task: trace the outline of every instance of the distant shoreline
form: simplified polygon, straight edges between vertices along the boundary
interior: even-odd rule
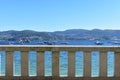
[[[120,38],[120,30],[105,30],[95,29],[91,30],[79,29],[71,29],[63,31],[47,32],[40,32],[29,30],[17,31],[13,30],[5,31],[0,32],[0,40],[20,40],[20,39],[24,40],[28,39],[33,40],[119,40]]]

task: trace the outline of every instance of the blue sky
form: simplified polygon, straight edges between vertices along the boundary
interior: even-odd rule
[[[62,31],[68,29],[95,29],[93,28],[102,29],[120,29],[120,0],[0,0],[0,31],[13,30],[26,30],[45,31]]]

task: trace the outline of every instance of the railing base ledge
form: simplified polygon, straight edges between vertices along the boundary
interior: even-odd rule
[[[0,77],[0,80],[120,80],[120,77]]]

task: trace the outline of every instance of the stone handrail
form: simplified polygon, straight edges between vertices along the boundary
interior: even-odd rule
[[[66,45],[41,45],[43,46],[35,45],[1,45],[0,47],[0,51],[6,51],[6,71],[5,76],[0,76],[0,80],[75,80],[95,80],[120,80],[120,46],[84,46]],[[84,66],[83,77],[75,77],[75,52],[78,51],[83,51],[84,53]],[[68,53],[68,76],[66,77],[60,77],[59,62],[60,54],[59,56],[60,51],[67,51]],[[29,76],[29,71],[28,66],[29,68],[28,59],[28,52],[33,50],[37,52],[37,71],[37,75],[33,77]],[[100,53],[99,56],[99,76],[97,77],[91,77],[91,52],[93,51],[98,51]],[[52,51],[52,76],[50,77],[45,77],[44,72],[44,52],[47,51]],[[21,51],[21,76],[17,76],[17,77],[13,75],[13,58],[14,54],[12,53],[15,51]],[[109,51],[113,51],[114,53],[114,76],[112,77],[108,77],[107,74],[107,52]]]

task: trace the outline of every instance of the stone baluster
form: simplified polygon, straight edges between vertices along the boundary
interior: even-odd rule
[[[44,74],[44,51],[37,51],[37,76],[42,76],[43,78]]]
[[[100,67],[98,68],[100,68],[99,73],[100,71],[100,77],[107,77],[107,51],[100,51],[100,56],[99,54],[100,58],[100,61],[99,59],[100,63]]]
[[[68,76],[71,77],[75,77],[75,51],[69,51],[68,56]]]
[[[118,53],[116,50],[115,54],[114,61],[115,66],[114,64],[115,68],[114,66],[115,69],[114,70],[115,75],[114,73],[115,78],[116,77],[120,77],[120,50]]]
[[[84,77],[91,77],[91,52],[89,51],[84,51]]]
[[[6,51],[6,76],[13,76],[13,63],[14,61],[13,62],[14,58],[13,60],[14,52],[12,51]]]
[[[59,66],[60,68],[59,63],[59,51],[53,51],[52,56],[52,76],[57,77],[59,77]]]
[[[29,56],[29,51],[22,51],[21,54],[21,76],[29,76],[29,58],[28,60]]]

